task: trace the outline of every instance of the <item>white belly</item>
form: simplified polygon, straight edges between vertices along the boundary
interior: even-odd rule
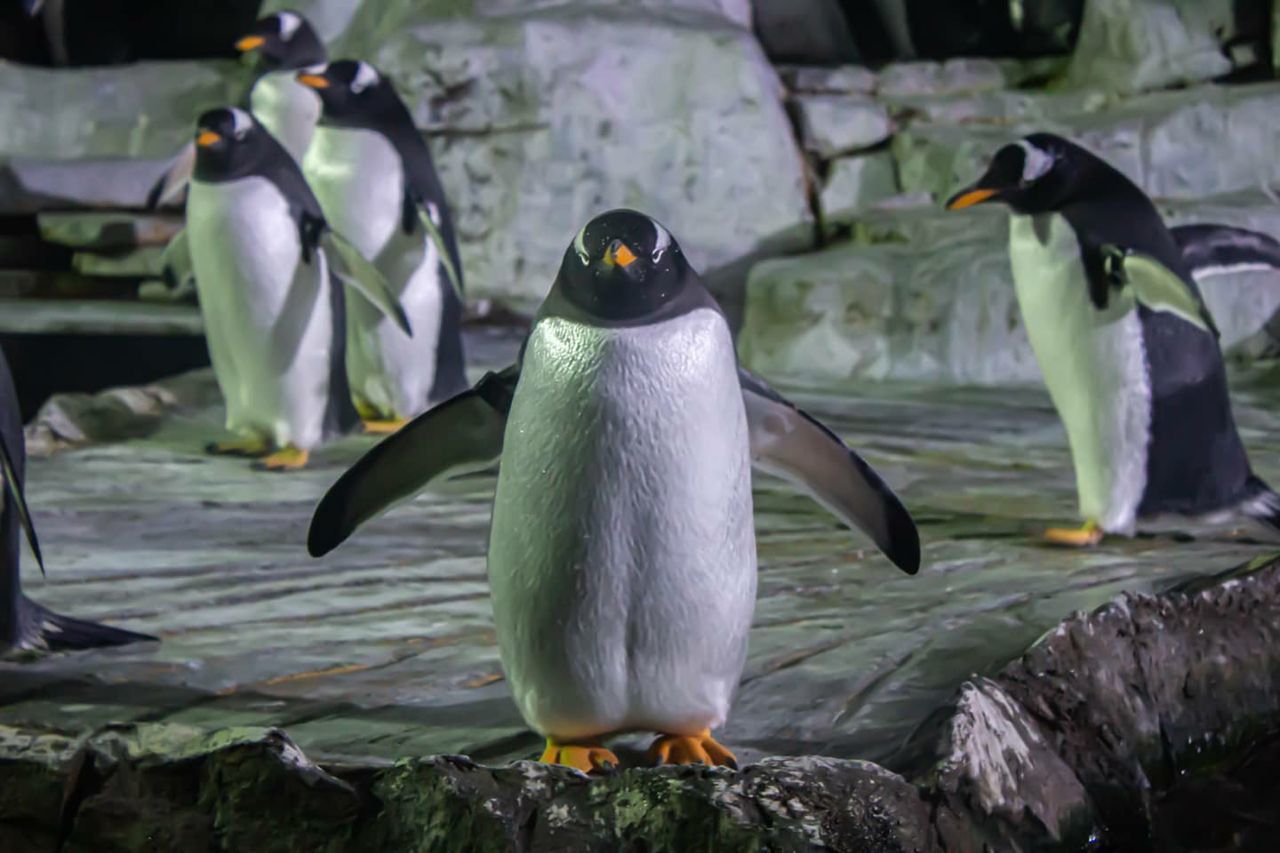
[[[1028,335],[1052,399],[1067,432],[1076,474],[1080,514],[1111,532],[1131,533],[1146,483],[1146,467],[1150,430],[1150,388],[1141,323],[1131,301],[1114,298],[1104,313],[1092,307],[1076,235],[1066,219],[1055,214],[1038,217],[1014,216],[1010,225],[1010,253],[1016,290]]]
[[[227,406],[227,427],[235,432],[263,437],[279,446],[291,444],[308,449],[321,443],[329,392],[330,362],[333,344],[333,323],[327,267],[323,253],[317,251],[311,264],[301,263],[299,235],[282,194],[267,179],[251,177],[220,184],[192,181],[187,206],[188,238],[213,366]]]
[[[321,103],[315,91],[297,81],[295,71],[278,71],[262,75],[254,85],[250,93],[250,108],[254,115],[297,161],[301,162],[310,143],[321,113]]]
[[[600,329],[553,317],[539,322],[530,337],[508,423],[493,512],[489,560],[494,615],[503,663],[517,704],[532,728],[563,740],[633,729],[689,734],[723,723],[743,667],[755,596],[756,568],[749,455],[744,409],[728,330],[721,316],[703,309],[659,325],[617,330]]]
[[[401,300],[414,334],[407,337],[394,323],[356,294],[349,295],[347,365],[353,395],[359,403],[388,417],[413,417],[440,400],[429,399],[434,380],[443,296],[440,287],[450,285],[440,277],[440,254],[421,228],[406,236],[402,227],[404,177],[399,155],[383,135],[361,130],[319,127],[303,167],[331,225],[376,265]]]

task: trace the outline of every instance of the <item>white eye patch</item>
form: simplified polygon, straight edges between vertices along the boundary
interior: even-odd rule
[[[1055,161],[1053,156],[1026,140],[1022,140],[1017,144],[1024,149],[1025,155],[1022,177],[1022,183],[1031,183],[1048,173],[1053,166]]]
[[[585,246],[585,237],[586,225],[578,233],[575,238],[573,245],[574,249],[584,266],[589,264],[589,256]]]
[[[244,111],[238,108],[232,108],[230,111],[233,118],[233,133],[237,139],[243,138],[252,127],[253,122],[250,116]]]
[[[660,224],[655,220],[651,220],[655,231],[655,246],[651,256],[654,263],[658,262],[672,242],[671,234]]]
[[[357,72],[350,86],[353,92],[358,93],[377,83],[379,79],[377,71],[370,65],[362,61],[358,63]]]
[[[301,25],[301,18],[297,14],[290,12],[282,12],[277,15],[279,23],[279,33],[282,39],[286,41],[290,40]]]

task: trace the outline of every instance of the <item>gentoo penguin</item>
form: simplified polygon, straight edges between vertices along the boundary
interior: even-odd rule
[[[490,465],[501,455],[488,551],[493,610],[501,658],[517,705],[529,725],[548,739],[542,760],[589,771],[617,763],[602,739],[629,730],[657,731],[650,758],[659,763],[734,764],[733,755],[709,734],[724,722],[744,664],[757,582],[750,467],[754,464],[803,486],[841,519],[864,530],[900,569],[915,574],[920,560],[919,538],[911,516],[875,472],[832,432],[738,366],[726,319],[666,228],[639,212],[615,209],[590,221],[571,243],[517,363],[421,416],[371,450],[329,490],[314,514],[307,544],[312,556],[324,555],[346,539],[358,525],[441,474]]]
[[[369,432],[390,432],[415,415],[467,388],[461,332],[462,272],[451,214],[427,146],[391,82],[366,62],[338,61],[322,69],[299,73],[298,81],[317,90],[323,104],[321,120],[302,167],[330,222],[373,262],[396,292],[414,328],[412,339],[365,305],[352,305],[348,326],[347,361],[353,398]]]
[[[266,16],[257,21],[251,31],[237,41],[235,47],[243,54],[256,56],[255,70],[259,75],[249,91],[246,106],[259,122],[280,142],[293,158],[300,162],[309,145],[320,114],[320,103],[314,91],[298,82],[295,75],[299,69],[323,65],[327,60],[326,48],[309,22],[295,11],[281,11]],[[152,189],[148,197],[148,207],[155,207],[175,200],[189,182],[196,157],[195,146],[189,144],[182,149]]]
[[[1280,497],[1253,474],[1234,423],[1216,330],[1195,284],[1188,258],[1210,264],[1216,251],[1196,248],[1195,234],[1186,231],[1181,246],[1144,193],[1117,170],[1083,148],[1057,136],[1039,132],[998,150],[984,176],[946,203],[953,210],[992,200],[1011,207],[1010,253],[1017,295],[1028,334],[1056,409],[1064,422],[1073,458],[1083,527],[1074,530],[1050,529],[1049,540],[1070,545],[1095,545],[1105,533],[1132,535],[1139,523],[1162,515],[1207,516],[1239,513],[1280,528]],[[1246,251],[1245,242],[1222,239],[1227,229],[1216,227],[1219,260],[1266,263],[1265,254]]]
[[[343,287],[331,282],[332,274],[394,318],[407,332],[409,324],[378,272],[329,227],[295,160],[250,114],[236,107],[208,111],[199,118],[196,140],[198,154],[187,205],[187,226],[168,248],[169,255],[188,255],[195,275],[213,367],[227,405],[227,429],[240,435],[241,440],[209,446],[210,452],[264,457],[259,467],[277,470],[305,466],[311,448],[356,425],[344,365],[346,300]]]
[[[43,574],[44,566],[39,545],[24,494],[25,470],[25,443],[18,401],[7,361],[0,350],[0,468],[3,472],[3,484],[0,488],[0,652],[16,649],[66,650],[119,645],[142,641],[156,641],[155,637],[123,630],[54,613],[28,599],[21,590],[20,563],[21,540],[24,531]]]

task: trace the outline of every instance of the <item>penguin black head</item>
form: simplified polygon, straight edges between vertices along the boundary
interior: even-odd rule
[[[297,76],[299,82],[316,90],[322,102],[321,124],[385,130],[389,123],[411,123],[408,112],[389,79],[367,62],[353,60],[339,60],[320,68],[300,72]]]
[[[1063,138],[1047,133],[1036,133],[998,150],[985,173],[972,185],[955,194],[946,204],[947,209],[956,210],[991,201],[1003,202],[1020,214],[1034,214],[1056,210],[1073,199],[1089,166],[1097,158]]]
[[[646,319],[672,304],[690,288],[691,270],[679,246],[666,228],[645,214],[626,209],[616,209],[597,216],[583,227],[565,253],[555,287],[575,306],[590,315],[607,321],[622,322]]]
[[[308,21],[296,12],[282,11],[260,18],[251,30],[236,42],[235,48],[242,53],[257,52],[261,67],[265,70],[289,70],[324,64],[328,58],[326,48]]]
[[[224,181],[251,174],[263,174],[282,157],[288,159],[289,155],[249,112],[238,108],[226,107],[207,111],[199,117],[195,136],[196,154],[194,178],[206,182]]]

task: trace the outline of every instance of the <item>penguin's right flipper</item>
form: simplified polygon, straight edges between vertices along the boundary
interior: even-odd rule
[[[151,187],[146,199],[146,207],[153,210],[175,202],[190,182],[194,171],[196,156],[196,147],[194,142],[188,142],[177,154],[164,172]]]
[[[347,539],[362,524],[400,500],[415,494],[437,477],[486,468],[500,458],[511,398],[519,376],[519,364],[497,374],[489,372],[476,386],[444,402],[421,415],[371,449],[329,489],[316,508],[309,528],[307,546],[312,557],[323,556]]]
[[[1209,224],[1197,224],[1176,227],[1170,230],[1183,252],[1183,256],[1193,277],[1198,280],[1231,273],[1262,270],[1280,270],[1280,242],[1266,234],[1237,227]]]
[[[777,393],[756,375],[739,367],[739,376],[746,408],[753,466],[804,488],[814,499],[844,522],[865,532],[895,565],[908,574],[916,574],[920,564],[920,541],[914,521],[897,496],[870,466],[829,429]]]
[[[160,258],[161,275],[167,288],[166,298],[177,299],[195,290],[195,276],[187,232],[185,228],[175,235],[166,246]]]
[[[454,259],[438,226],[432,216],[434,205],[432,209],[426,210],[418,207],[418,216],[426,232],[436,247],[441,263],[445,270],[455,291],[460,298],[464,296],[464,287],[462,279],[455,265]]]
[[[17,646],[26,649],[46,649],[52,651],[59,651],[118,646],[139,642],[159,642],[157,637],[58,614],[22,596],[19,602],[20,633]]]
[[[332,271],[345,284],[357,292],[376,308],[392,320],[408,335],[413,334],[406,314],[399,300],[382,274],[350,242],[330,228],[326,228],[320,239],[329,260]]]
[[[24,493],[7,441],[1,430],[0,432],[0,466],[3,470],[3,485],[19,516],[20,522],[42,574],[46,574],[41,551]]]
[[[1217,336],[1219,332],[1207,308],[1197,293],[1182,278],[1155,259],[1142,253],[1129,251],[1108,244],[1101,247],[1105,274],[1112,283],[1122,289],[1130,289],[1136,301],[1151,310],[1171,313],[1185,321]]]

